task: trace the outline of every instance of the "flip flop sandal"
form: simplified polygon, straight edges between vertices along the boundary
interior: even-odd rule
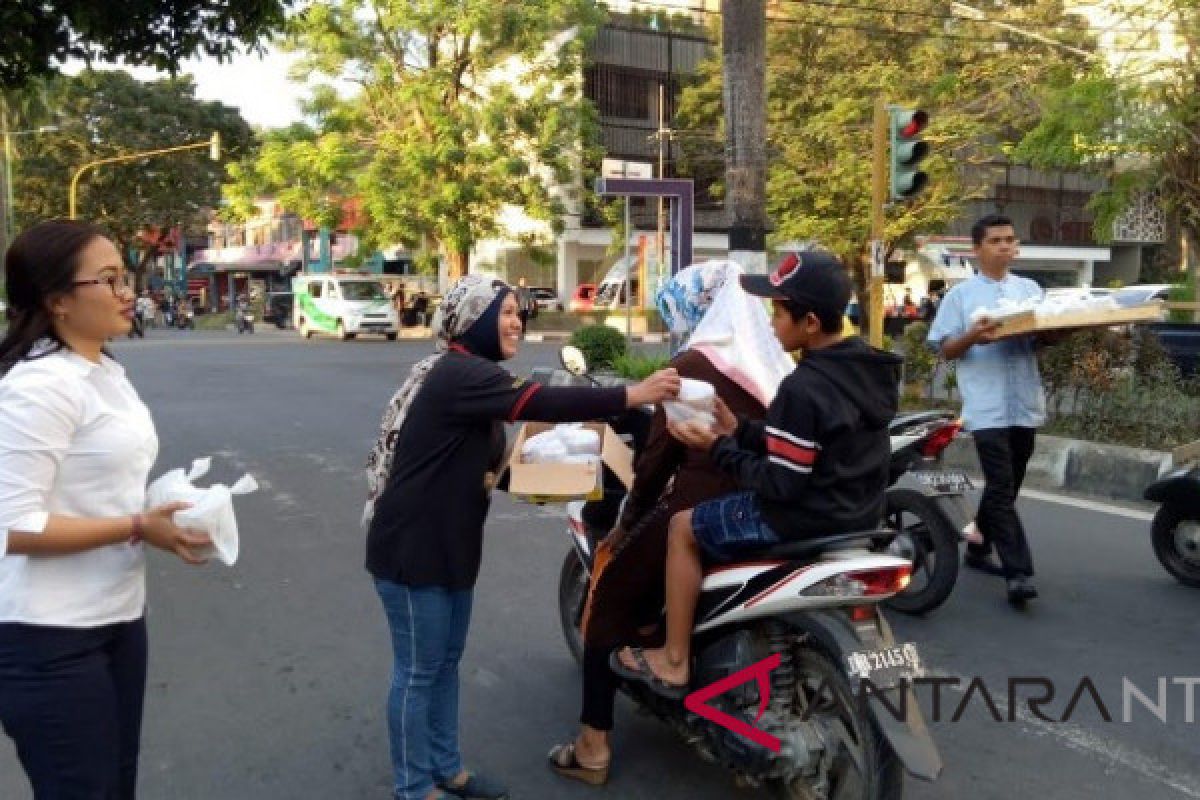
[[[593,786],[602,786],[607,782],[609,773],[609,764],[597,767],[585,766],[578,761],[574,741],[566,744],[556,745],[548,754],[549,767],[556,773],[561,776],[577,780]]]
[[[638,670],[634,670],[625,665],[619,658],[620,649],[613,651],[610,656],[609,665],[611,670],[617,675],[629,681],[643,683],[652,691],[669,700],[681,700],[688,694],[689,686],[685,684],[673,684],[664,680],[654,672],[646,659],[643,649],[639,647],[629,647],[630,651],[638,665]]]

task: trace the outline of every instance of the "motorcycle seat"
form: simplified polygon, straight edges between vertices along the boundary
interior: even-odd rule
[[[879,528],[785,542],[747,552],[741,555],[738,560],[793,560],[811,558],[825,552],[836,550],[870,548],[882,542],[886,543],[896,535],[896,531],[885,528]]]

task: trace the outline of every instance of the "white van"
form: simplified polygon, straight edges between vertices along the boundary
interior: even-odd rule
[[[332,334],[344,340],[353,338],[359,334],[382,334],[389,340],[396,340],[399,329],[399,320],[391,300],[377,276],[355,273],[302,273],[292,279],[294,297],[293,312],[293,324],[303,337],[309,338],[315,334]]]
[[[626,302],[625,291],[626,274],[628,270],[625,258],[621,257],[614,263],[596,289],[593,302],[593,308],[619,309],[624,307]],[[634,270],[630,283],[630,294],[635,302],[638,296],[639,277],[637,273],[638,265],[637,256],[630,256],[630,261]],[[654,262],[652,260],[647,267],[647,272],[651,277],[651,285],[653,289]],[[647,298],[648,303],[653,304],[653,295]]]

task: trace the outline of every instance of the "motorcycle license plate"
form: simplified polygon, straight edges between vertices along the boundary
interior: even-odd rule
[[[943,470],[941,471],[917,471],[913,473],[918,482],[940,492],[948,492],[961,493],[974,488],[971,480],[965,472],[953,470]]]
[[[905,643],[888,648],[850,652],[845,657],[847,675],[852,681],[869,680],[874,687],[882,689],[894,688],[904,681],[910,681],[922,675],[923,670],[919,653],[915,644]]]

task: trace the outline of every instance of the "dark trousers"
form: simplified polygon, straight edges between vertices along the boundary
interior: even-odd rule
[[[662,632],[657,630],[645,635],[639,628],[656,623],[660,618],[665,597],[663,581],[667,550],[667,529],[673,508],[662,502],[641,518],[631,531],[611,535],[598,546],[597,564],[604,563],[592,579],[584,623],[584,642],[581,722],[595,730],[612,731],[615,699],[620,681],[609,668],[609,658],[614,649],[623,645],[657,646],[662,644]]]
[[[0,623],[0,722],[16,746],[18,757],[32,786],[36,800],[132,800],[135,796],[147,657],[147,642],[144,618],[129,622],[87,629]]]
[[[1032,576],[1034,572],[1031,554],[1024,529],[1015,507],[1016,500],[1025,476],[1027,465],[1034,449],[1036,429],[1020,427],[977,430],[972,433],[986,483],[976,516],[976,523],[985,538],[984,546],[968,548],[977,555],[986,555],[994,545],[1007,576]]]

